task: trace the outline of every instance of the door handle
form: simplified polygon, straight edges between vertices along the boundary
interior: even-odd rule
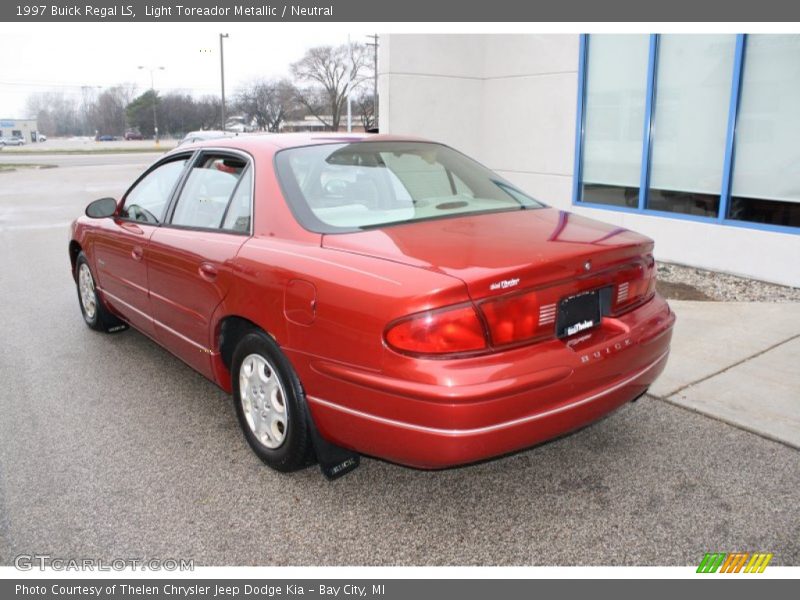
[[[134,246],[132,250],[131,251],[131,256],[134,260],[139,261],[141,261],[143,257],[143,250],[142,248],[138,246]]]
[[[199,267],[198,271],[201,276],[208,281],[214,281],[218,275],[218,271],[216,267],[209,263],[202,263]]]

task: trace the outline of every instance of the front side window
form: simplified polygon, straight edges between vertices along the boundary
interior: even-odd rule
[[[238,157],[214,155],[203,155],[193,166],[187,178],[179,197],[170,224],[181,226],[208,229],[218,229],[222,227],[227,208],[247,165],[245,160]]]
[[[358,230],[363,228],[473,213],[539,208],[543,205],[520,191],[496,174],[454,150],[438,144],[410,142],[359,142],[344,144],[329,144],[288,149],[277,153],[276,166],[279,178],[294,213],[303,226],[313,231],[327,233]]]
[[[120,217],[144,223],[157,224],[161,222],[167,205],[174,188],[188,160],[184,158],[163,164],[154,169],[143,178],[127,193]]]

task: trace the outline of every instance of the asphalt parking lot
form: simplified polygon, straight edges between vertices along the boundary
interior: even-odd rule
[[[199,565],[695,565],[705,552],[759,551],[775,553],[772,564],[800,564],[800,452],[683,408],[648,397],[573,435],[515,455],[459,469],[426,473],[371,459],[347,477],[329,484],[314,467],[288,476],[269,471],[248,448],[236,424],[232,403],[224,393],[134,330],[108,336],[90,331],[82,322],[67,257],[68,223],[91,199],[119,194],[156,155],[134,154],[119,158],[63,159],[57,168],[0,173],[1,316],[3,325],[0,362],[0,565],[10,565],[17,554],[113,558],[187,558]]]

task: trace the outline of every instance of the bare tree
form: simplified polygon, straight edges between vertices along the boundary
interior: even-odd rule
[[[377,125],[374,112],[375,105],[373,92],[361,89],[355,97],[355,105],[358,112],[361,123],[365,131],[375,128]]]
[[[37,119],[39,131],[51,136],[78,135],[83,133],[79,114],[78,103],[74,96],[69,96],[61,92],[48,91],[32,94],[27,99],[26,113]]]
[[[356,89],[370,74],[370,61],[364,45],[358,44],[347,44],[338,46],[322,46],[309,49],[303,58],[291,65],[291,73],[297,81],[308,87],[298,87],[296,91],[297,98],[325,127],[334,131],[338,131],[347,95]]]
[[[196,126],[192,129],[221,129],[221,101],[219,97],[215,95],[207,95],[196,100]]]
[[[294,88],[288,80],[257,80],[241,89],[237,95],[236,106],[249,121],[254,121],[259,130],[263,131],[278,132],[284,120],[293,113],[297,112],[298,104]]]
[[[92,129],[102,134],[122,135],[127,127],[126,108],[131,101],[134,91],[131,85],[119,85],[105,90],[101,93],[90,107],[88,116]]]
[[[167,135],[182,136],[189,131],[200,128],[198,116],[199,110],[198,103],[189,94],[171,93],[159,98],[158,104],[159,112],[159,122],[161,130]]]
[[[95,131],[92,121],[92,114],[94,111],[100,87],[98,86],[85,85],[80,87],[80,92],[81,100],[78,107],[78,119],[80,123],[80,133],[83,135],[94,135]]]

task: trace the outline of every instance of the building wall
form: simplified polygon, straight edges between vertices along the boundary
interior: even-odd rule
[[[4,137],[8,138],[12,137],[14,131],[20,131],[25,140],[26,143],[30,143],[35,140],[33,139],[34,135],[37,131],[37,121],[34,119],[0,119],[0,137]]]
[[[656,259],[727,272],[800,287],[800,235],[572,206],[577,98],[579,35],[418,35],[394,34],[382,36],[379,60],[380,131],[416,135],[444,142],[469,154],[547,204],[642,232],[656,240]]]

